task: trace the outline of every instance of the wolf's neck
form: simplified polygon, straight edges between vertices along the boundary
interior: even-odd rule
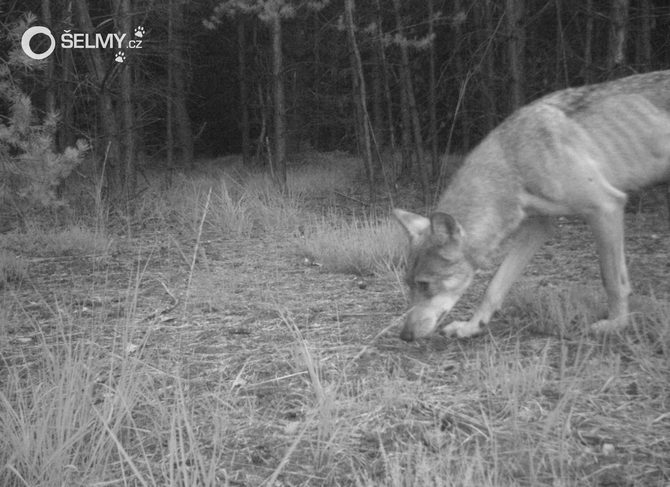
[[[504,240],[514,233],[525,216],[519,200],[520,188],[519,179],[511,168],[506,165],[504,160],[487,158],[486,150],[481,151],[481,146],[472,153],[451,184],[444,193],[436,209],[451,215],[460,223],[465,233],[466,254],[476,267],[488,267]]]

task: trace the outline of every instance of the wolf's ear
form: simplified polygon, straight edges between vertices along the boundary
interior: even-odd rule
[[[393,214],[407,232],[412,243],[416,243],[431,225],[431,223],[429,219],[423,216],[400,209],[394,209]]]
[[[441,244],[445,244],[450,241],[456,243],[460,243],[462,237],[464,232],[461,226],[451,215],[441,212],[434,212],[430,218],[430,225],[432,234],[436,237]]]

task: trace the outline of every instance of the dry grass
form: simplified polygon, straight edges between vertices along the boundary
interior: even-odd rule
[[[207,214],[206,224],[211,231],[219,233],[226,238],[247,238],[264,233],[285,233],[295,230],[303,219],[302,192],[297,191],[284,195],[277,190],[267,175],[260,173],[249,173],[241,174],[237,171],[220,169],[216,171],[212,170],[194,176],[176,175],[170,187],[166,190],[160,178],[153,179],[139,202],[135,218],[146,223],[153,221],[159,226],[170,226],[174,224],[193,232],[197,230],[207,197],[211,190],[211,202]]]
[[[345,220],[332,215],[309,226],[302,244],[306,253],[310,255],[314,262],[322,265],[325,270],[332,272],[353,273],[361,275],[380,274],[393,274],[403,262],[407,238],[397,223],[389,219],[380,223],[375,222],[366,217]]]
[[[385,245],[393,239],[394,228],[360,219],[347,225],[340,220],[317,220],[302,207],[304,197],[288,196],[281,205],[263,182],[207,178],[184,180],[169,198],[176,206],[147,202],[145,220],[161,222],[160,230],[119,240],[114,257],[101,262],[76,253],[73,259],[34,259],[23,251],[28,268],[24,280],[9,282],[0,293],[0,486],[167,486],[276,485],[441,486],[666,486],[670,480],[670,382],[670,308],[665,300],[646,297],[633,326],[620,335],[596,339],[583,332],[602,300],[594,262],[578,246],[584,228],[570,228],[567,243],[550,245],[553,267],[534,264],[486,336],[460,342],[438,336],[408,345],[395,337],[403,306],[398,280],[379,269],[394,261]],[[295,224],[305,225],[305,245],[319,243],[319,261],[331,252],[335,267],[345,261],[341,254],[377,247],[356,265],[373,273],[362,290],[348,274],[304,264],[294,233]],[[642,226],[629,244],[634,279],[646,253],[661,253],[661,241],[645,239]],[[653,286],[659,298],[670,292],[663,280]],[[245,209],[238,222],[252,221],[251,227],[234,225],[238,205]],[[577,274],[591,285],[567,284]],[[543,272],[552,271],[551,287],[543,282]],[[262,208],[278,212],[264,221]]]
[[[52,256],[57,255],[91,255],[102,256],[108,253],[113,245],[113,239],[104,232],[78,225],[74,225],[67,228],[59,229],[46,228],[45,224],[29,226],[25,231],[17,231],[0,236],[0,248],[7,249],[26,255]]]
[[[24,280],[27,276],[27,264],[26,260],[15,253],[7,250],[0,249],[0,288],[2,288],[9,283]]]
[[[298,164],[288,169],[287,183],[290,193],[295,196],[306,197],[332,198],[334,192],[348,193],[355,187],[356,183],[361,177],[363,165],[360,159],[340,152],[326,153],[311,152],[303,155]]]

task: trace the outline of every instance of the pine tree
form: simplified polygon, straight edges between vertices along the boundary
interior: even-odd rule
[[[7,61],[0,65],[0,103],[3,113],[0,119],[0,204],[22,219],[32,209],[57,207],[65,204],[57,196],[56,191],[58,186],[81,161],[83,153],[89,148],[84,140],[78,140],[75,147],[69,147],[61,153],[54,152],[54,138],[58,120],[57,113],[48,113],[41,119],[36,115],[36,111],[29,96],[25,94],[20,85],[23,75],[43,68],[45,63],[28,58],[19,47],[10,50]],[[36,18],[31,14],[27,14],[24,18],[7,28],[7,34],[15,46],[19,46],[21,35]]]

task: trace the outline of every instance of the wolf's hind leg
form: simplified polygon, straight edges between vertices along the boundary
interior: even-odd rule
[[[481,333],[483,325],[487,325],[493,315],[502,305],[504,299],[512,285],[518,278],[532,257],[552,233],[553,225],[549,217],[538,216],[527,219],[519,229],[511,244],[511,248],[489,285],[482,303],[469,321],[455,321],[445,327],[441,332],[449,336],[468,337]]]

